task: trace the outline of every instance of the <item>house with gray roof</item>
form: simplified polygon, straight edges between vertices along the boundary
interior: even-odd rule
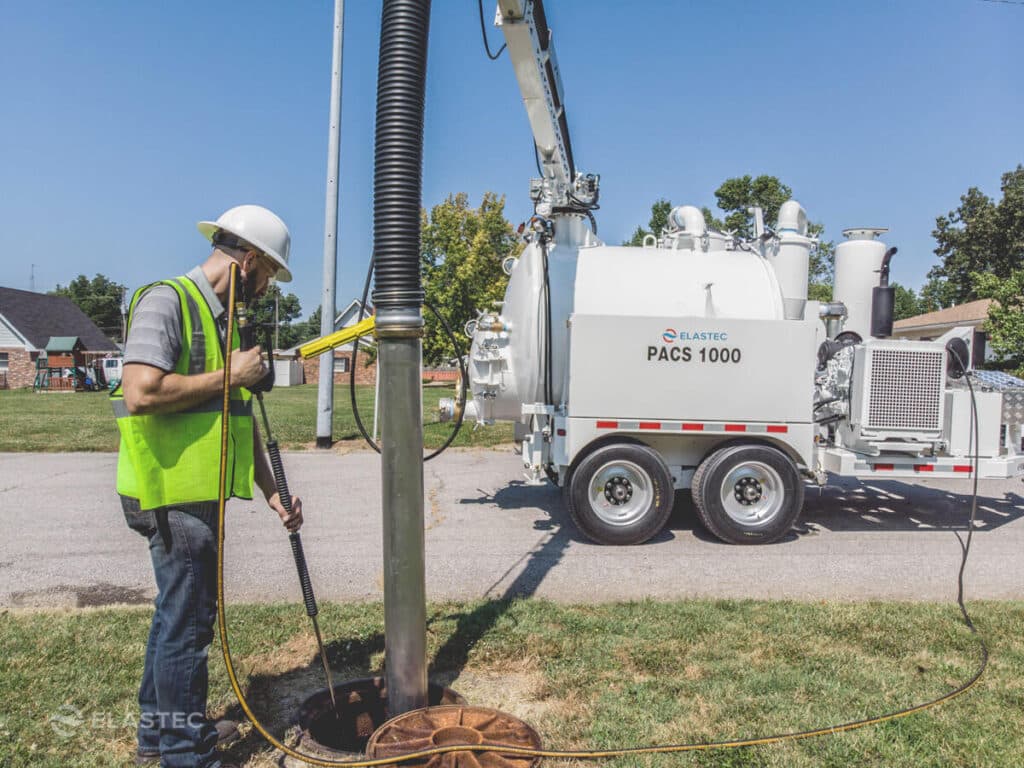
[[[83,355],[89,360],[120,352],[118,345],[108,337],[68,298],[9,288],[0,287],[0,388],[32,387],[36,373],[36,362],[53,337],[78,337]]]

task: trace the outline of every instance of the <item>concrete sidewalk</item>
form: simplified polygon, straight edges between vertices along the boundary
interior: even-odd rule
[[[970,481],[844,483],[822,491],[809,487],[801,528],[780,544],[757,547],[728,546],[711,538],[697,525],[688,494],[680,492],[670,527],[651,543],[635,547],[602,547],[585,542],[565,516],[558,488],[524,486],[518,456],[504,450],[452,450],[425,466],[427,590],[431,600],[531,595],[568,602],[701,596],[739,598],[953,600],[961,548],[957,532],[966,519]],[[145,540],[125,527],[114,489],[115,454],[0,454],[0,606],[20,608],[149,602],[155,591]],[[374,453],[297,452],[284,455],[291,489],[304,500],[306,523],[303,536],[313,582],[320,601],[378,600],[382,598],[381,531],[379,457]],[[230,502],[225,564],[229,602],[300,601],[300,594],[284,530],[263,502]],[[978,525],[967,575],[968,599],[1024,599],[1024,484],[1019,480],[982,482]]]

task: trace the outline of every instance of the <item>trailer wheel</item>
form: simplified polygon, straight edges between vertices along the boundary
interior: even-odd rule
[[[778,449],[763,445],[733,445],[718,450],[707,457],[697,469],[692,482],[693,499],[701,522],[717,538],[732,544],[764,544],[776,541],[785,535],[796,521],[802,509],[804,493],[803,482],[793,461]]]
[[[585,457],[571,474],[566,495],[570,516],[577,527],[586,537],[600,544],[625,545],[637,544],[647,541],[662,529],[671,513],[674,500],[673,481],[667,466],[657,453],[646,445],[621,443],[603,446]]]

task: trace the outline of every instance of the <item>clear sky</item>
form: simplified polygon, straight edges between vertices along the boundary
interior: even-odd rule
[[[1024,162],[1024,3],[977,0],[805,0],[773,3],[748,0],[547,0],[547,13],[560,63],[577,167],[602,174],[600,236],[617,244],[648,218],[651,201],[664,196],[676,204],[714,205],[713,190],[727,177],[749,173],[779,175],[833,240],[850,226],[889,226],[888,244],[899,246],[893,279],[916,289],[935,260],[931,232],[936,216],[953,208],[971,184],[996,196],[1000,174]],[[28,289],[34,263],[36,291],[98,272],[133,287],[185,271],[209,253],[194,224],[238,203],[258,202],[276,210],[292,228],[292,290],[307,314],[320,302],[333,0],[176,2],[0,0],[0,286]],[[492,64],[483,54],[475,1],[434,0],[430,40],[423,201],[429,207],[462,190],[476,203],[487,189],[508,195],[507,215],[515,224],[529,215],[528,179],[535,174],[530,131],[507,55]],[[345,24],[338,302],[358,295],[372,244],[372,155],[380,2],[348,0]],[[501,32],[487,26],[495,49]]]

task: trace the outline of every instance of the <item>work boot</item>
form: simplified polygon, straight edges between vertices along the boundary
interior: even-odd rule
[[[217,735],[217,746],[222,747],[227,747],[235,743],[242,737],[236,721],[225,719],[215,721],[214,725]],[[140,766],[159,764],[160,754],[159,750],[144,750],[140,748],[136,752],[135,765]],[[228,764],[223,764],[223,768],[234,768]]]

